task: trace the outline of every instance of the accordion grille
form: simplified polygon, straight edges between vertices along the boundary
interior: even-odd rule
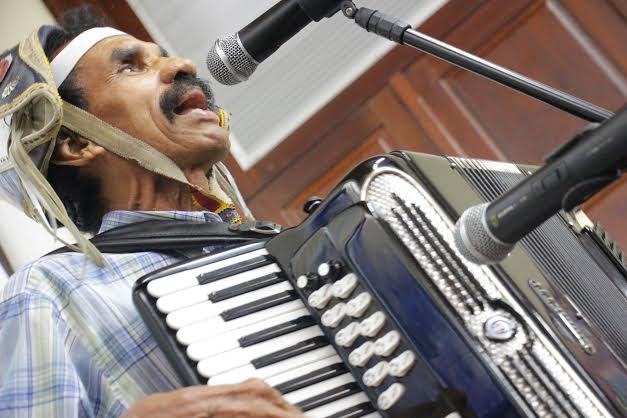
[[[558,215],[552,217],[523,239],[520,243],[526,251],[539,266],[572,301],[577,308],[598,330],[608,345],[619,358],[627,358],[627,300],[622,293],[598,265],[590,254],[585,250],[564,220]],[[494,199],[511,188],[523,179],[525,175],[514,165],[462,158],[449,158],[459,172],[480,195],[484,200],[489,201]]]

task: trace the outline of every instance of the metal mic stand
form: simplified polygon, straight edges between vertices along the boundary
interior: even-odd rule
[[[551,87],[461,50],[445,43],[413,30],[410,25],[371,9],[365,8],[359,8],[351,1],[344,1],[341,6],[344,15],[353,20],[363,28],[402,45],[407,45],[413,47],[464,69],[480,75],[549,104],[583,119],[593,122],[601,122],[611,117],[614,113]]]
[[[342,13],[363,28],[402,45],[408,45],[448,62],[542,101],[576,116],[595,123],[551,153],[546,159],[546,165],[489,204],[480,220],[486,226],[485,219],[490,219],[492,227],[485,236],[497,237],[500,243],[513,244],[561,209],[571,211],[584,202],[597,192],[622,176],[627,167],[627,105],[616,114],[478,57],[411,29],[410,25],[371,9],[357,8],[352,1],[347,0],[342,3]],[[493,261],[498,261],[507,254],[508,250]],[[472,246],[475,250],[481,246]]]

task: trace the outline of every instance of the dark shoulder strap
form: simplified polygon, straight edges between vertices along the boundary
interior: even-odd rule
[[[280,225],[267,221],[258,221],[239,224],[215,223],[209,223],[169,220],[150,220],[114,228],[95,236],[90,240],[102,253],[126,253],[150,251],[176,251],[215,246],[225,246],[245,243],[262,239],[267,239],[279,233],[281,229]],[[65,246],[50,253],[55,254],[73,251]]]

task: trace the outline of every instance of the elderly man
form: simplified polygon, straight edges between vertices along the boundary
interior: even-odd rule
[[[96,232],[149,219],[178,219],[202,222],[238,222],[236,196],[214,169],[229,151],[229,136],[208,85],[196,77],[196,67],[188,60],[171,57],[158,46],[112,30],[85,32],[93,23],[82,21],[83,12],[74,13],[65,28],[43,28],[9,55],[0,55],[3,101],[0,106],[0,116],[13,112],[8,143],[2,145],[9,150],[0,180],[1,192],[23,206],[30,215],[51,228],[56,217],[70,229]],[[131,302],[131,291],[134,281],[142,275],[181,260],[181,256],[154,252],[101,255],[87,240],[75,233],[78,248],[90,256],[76,252],[45,257],[16,272],[0,296],[0,417],[177,417],[300,417],[301,413],[283,400],[280,394],[260,381],[250,380],[238,385],[183,388]],[[59,87],[64,117],[48,123],[36,120],[55,113],[54,83]],[[42,69],[29,88],[19,86],[27,77],[17,73],[19,65]],[[23,97],[32,97],[29,107],[48,106],[45,111],[25,115]],[[52,62],[53,84],[47,75],[45,57]],[[64,125],[59,131],[48,128],[55,123]],[[39,42],[47,57],[38,56]],[[71,121],[78,114],[80,123]]]

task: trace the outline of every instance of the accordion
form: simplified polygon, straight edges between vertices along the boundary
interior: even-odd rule
[[[493,266],[479,266],[464,260],[453,244],[453,224],[465,208],[498,197],[531,172],[532,167],[472,159],[440,157],[408,152],[396,152],[362,162],[315,208],[303,223],[266,240],[235,246],[162,269],[138,280],[134,292],[135,303],[172,365],[186,385],[235,383],[254,376],[265,380],[312,417],[354,418],[363,417],[417,418],[492,417],[607,417],[627,415],[627,273],[622,254],[599,227],[590,223],[582,213],[555,215],[522,240],[503,263]]]

